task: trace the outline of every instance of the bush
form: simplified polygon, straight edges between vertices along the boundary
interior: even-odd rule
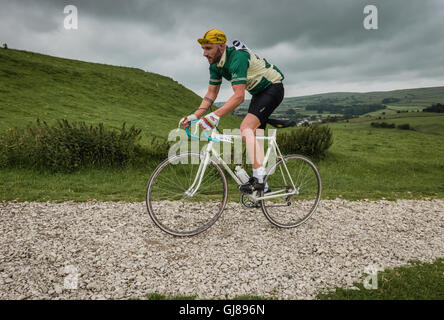
[[[314,124],[307,127],[304,127],[288,132],[281,133],[277,135],[277,142],[282,154],[300,154],[312,157],[324,157],[326,152],[333,142],[332,132],[330,128],[326,126],[322,126],[318,124]]]
[[[372,122],[371,125],[372,127],[379,128],[387,128],[392,129],[390,128],[395,128],[395,124],[394,123],[390,124],[389,124],[385,122],[378,123],[376,122]]]
[[[127,129],[124,122],[120,130],[107,130],[101,122],[98,126],[87,125],[83,122],[74,123],[70,124],[67,120],[58,120],[56,125],[50,126],[45,122],[41,123],[37,118],[37,124],[24,129],[18,128],[9,129],[0,138],[0,167],[24,167],[40,169],[48,169],[53,172],[70,172],[82,167],[122,167],[136,162],[139,157],[150,155],[156,157],[163,156],[162,152],[161,143],[153,148],[143,148],[137,143],[140,139],[141,130],[134,127]]]
[[[442,104],[438,103],[431,106],[432,107],[425,108],[424,107],[423,112],[435,112],[440,113],[444,112],[444,105]]]
[[[398,125],[397,128],[403,130],[415,130],[408,124],[400,124],[402,125]]]
[[[381,101],[383,105],[384,104],[395,103],[400,101],[400,99],[398,98],[386,98]]]
[[[146,162],[145,160],[155,159],[156,160],[163,160],[168,157],[168,153],[171,146],[171,143],[167,140],[156,137],[152,137],[148,145],[142,148],[138,149],[138,158],[137,156],[138,161]]]

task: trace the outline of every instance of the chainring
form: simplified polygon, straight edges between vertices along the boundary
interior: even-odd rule
[[[241,193],[240,198],[240,202],[244,207],[249,208],[260,208],[260,201],[254,202],[256,201],[251,200],[249,196],[251,195],[245,193]]]

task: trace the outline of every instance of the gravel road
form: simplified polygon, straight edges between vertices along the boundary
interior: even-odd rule
[[[282,299],[313,299],[318,291],[336,286],[350,287],[354,281],[362,281],[365,268],[372,266],[380,270],[405,264],[411,259],[429,261],[444,256],[444,200],[418,201],[409,200],[387,201],[360,201],[322,200],[316,213],[304,224],[294,229],[279,229],[270,224],[259,209],[245,209],[238,203],[229,203],[221,218],[208,230],[198,236],[183,238],[169,236],[156,227],[149,217],[144,203],[102,202],[66,203],[0,202],[0,299],[117,299],[142,298],[148,293],[157,292],[165,294],[195,295],[199,298],[231,298],[238,295],[257,295]]]

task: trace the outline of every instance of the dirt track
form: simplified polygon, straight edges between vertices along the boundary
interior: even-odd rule
[[[396,202],[382,201],[377,202],[333,200],[321,202],[317,211],[305,224],[290,230],[279,229],[271,225],[259,209],[244,209],[237,203],[229,203],[221,218],[211,228],[200,235],[188,238],[178,238],[167,235],[155,226],[148,216],[144,203],[28,203],[0,202],[0,299],[117,299],[142,298],[145,294],[155,292],[170,294],[196,295],[200,298],[231,297],[248,294],[285,299],[313,299],[318,291],[335,286],[351,286],[354,281],[362,281],[362,274],[367,266],[383,268],[406,264],[411,259],[430,261],[438,257],[444,257],[444,200],[420,201],[400,200]]]

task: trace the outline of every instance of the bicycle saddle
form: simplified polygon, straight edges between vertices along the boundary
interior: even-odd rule
[[[290,120],[269,119],[268,119],[267,122],[269,124],[276,128],[283,128],[291,126],[295,126],[296,124],[294,121]]]

